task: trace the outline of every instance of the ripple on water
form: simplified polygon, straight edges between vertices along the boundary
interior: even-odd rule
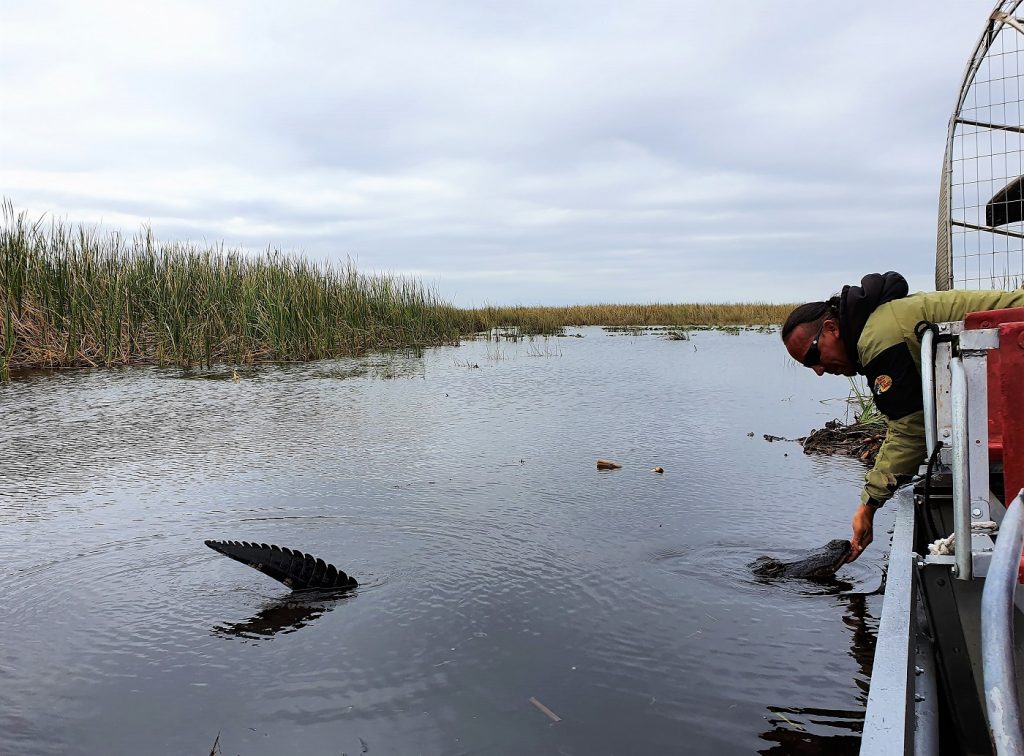
[[[847,489],[859,472],[791,456],[781,467],[774,447],[752,446],[746,428],[790,435],[821,414],[816,380],[778,413],[769,397],[794,394],[775,340],[698,334],[699,352],[656,338],[566,340],[559,359],[528,359],[528,348],[490,342],[428,352],[422,360],[371,358],[274,367],[226,369],[101,371],[0,385],[0,450],[0,519],[0,548],[16,555],[0,565],[0,752],[200,753],[222,729],[221,749],[250,754],[358,751],[357,734],[376,752],[661,753],[685,741],[706,752],[747,752],[784,737],[790,719],[824,742],[856,720],[872,637],[871,603],[858,595],[802,595],[814,585],[794,581],[764,585],[753,580],[746,565],[766,551],[762,503],[741,494],[756,488],[768,503],[798,490]],[[361,587],[339,598],[301,595],[203,546],[206,537],[269,542],[314,554],[355,576]],[[862,561],[842,568],[852,590],[876,588],[879,574]],[[553,729],[527,700],[532,695],[577,727]],[[592,461],[604,455],[627,463],[620,473],[596,475]],[[808,516],[807,538],[826,537],[831,524]],[[654,538],[678,541],[655,551]],[[750,370],[727,370],[741,360]]]
[[[663,548],[650,554],[646,560],[650,564],[671,574],[719,585],[724,588],[739,589],[760,593],[771,590],[807,596],[872,593],[878,592],[885,571],[881,566],[858,560],[840,567],[834,579],[818,581],[802,579],[766,579],[755,576],[751,570],[751,563],[761,556],[768,555],[764,547],[734,542],[716,542],[693,547]],[[798,559],[807,553],[806,549],[771,549],[770,556],[786,561]]]

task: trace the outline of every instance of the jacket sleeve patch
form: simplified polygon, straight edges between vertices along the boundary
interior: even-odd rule
[[[906,342],[900,342],[883,351],[863,368],[868,379],[875,403],[879,410],[891,420],[896,420],[923,409],[923,402],[920,375]]]

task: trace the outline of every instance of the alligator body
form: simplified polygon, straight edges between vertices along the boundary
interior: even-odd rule
[[[273,545],[244,542],[206,540],[205,544],[212,549],[230,558],[248,565],[281,582],[293,590],[320,590],[341,591],[355,588],[359,585],[354,578],[323,560],[303,552]]]
[[[828,542],[825,546],[809,553],[801,559],[790,561],[782,561],[773,557],[761,556],[749,565],[755,576],[761,578],[792,578],[816,580],[827,580],[833,578],[836,572],[845,562],[851,550],[850,541],[837,539]]]

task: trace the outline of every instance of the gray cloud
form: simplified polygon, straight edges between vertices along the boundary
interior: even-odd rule
[[[742,9],[713,3],[554,4],[406,3],[180,4],[161,10],[114,1],[100,6],[69,3],[5,4],[0,39],[0,188],[19,207],[131,231],[148,222],[159,237],[214,241],[259,250],[271,245],[325,259],[353,258],[362,270],[416,274],[460,304],[619,301],[788,301],[819,297],[869,270],[902,269],[919,289],[930,286],[937,183],[946,125],[965,61],[989,11],[988,3],[955,4],[936,14],[933,4],[846,4],[840,11],[812,2],[761,4]]]

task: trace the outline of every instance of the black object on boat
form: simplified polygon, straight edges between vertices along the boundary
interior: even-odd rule
[[[205,544],[212,549],[230,558],[243,563],[281,582],[293,590],[349,590],[358,587],[356,579],[323,560],[303,552],[273,545],[233,541],[206,540]]]
[[[1011,181],[990,199],[985,208],[987,226],[996,227],[1024,221],[1024,196],[1022,196],[1022,187],[1024,187],[1024,176],[1020,176]]]

